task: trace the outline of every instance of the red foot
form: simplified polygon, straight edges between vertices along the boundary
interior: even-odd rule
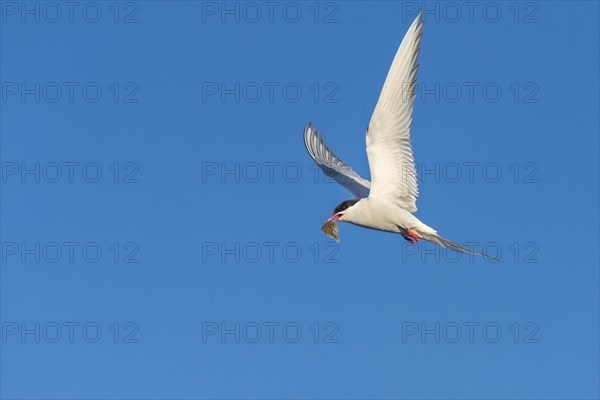
[[[419,238],[408,228],[406,228],[407,231],[412,238],[417,242],[419,241]]]
[[[419,239],[410,229],[406,228],[407,233],[411,236],[403,235],[402,235],[405,240],[412,244],[414,244],[419,241]]]

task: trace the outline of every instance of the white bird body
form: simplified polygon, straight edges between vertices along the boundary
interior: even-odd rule
[[[307,150],[312,158],[323,171],[355,195],[359,199],[348,200],[338,205],[324,226],[340,221],[367,228],[400,234],[411,243],[423,239],[459,252],[484,255],[473,250],[465,248],[438,235],[436,231],[419,220],[413,213],[417,210],[416,201],[418,190],[415,167],[410,140],[410,127],[415,96],[417,65],[417,61],[422,34],[423,24],[420,13],[409,28],[394,58],[368,126],[366,138],[366,148],[371,176],[371,182],[362,178],[330,150],[316,130],[309,122],[305,127],[304,139]],[[328,235],[333,229],[321,229]],[[337,240],[337,228],[333,237]]]
[[[408,211],[388,202],[384,201],[379,198],[370,196],[362,199],[353,206],[346,209],[344,213],[337,221],[347,222],[362,227],[394,233],[407,234],[407,227],[420,238],[428,234],[436,234],[436,231],[422,222],[416,217]]]

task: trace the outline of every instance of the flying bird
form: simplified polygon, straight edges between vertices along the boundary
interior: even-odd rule
[[[304,139],[307,151],[315,162],[324,172],[353,194],[357,198],[344,201],[335,207],[332,214],[323,224],[322,231],[329,236],[339,241],[337,233],[337,222],[346,222],[362,227],[400,234],[407,241],[413,244],[422,239],[461,253],[476,254],[492,258],[482,253],[461,246],[438,235],[436,230],[420,221],[413,213],[417,210],[416,201],[418,194],[416,171],[410,140],[410,127],[415,96],[416,76],[419,65],[416,64],[420,50],[419,46],[422,36],[423,21],[420,13],[406,33],[394,58],[368,126],[366,136],[366,148],[371,176],[371,181],[362,178],[330,150],[317,130],[308,123],[304,131]]]

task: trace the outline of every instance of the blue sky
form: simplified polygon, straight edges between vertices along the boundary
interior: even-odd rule
[[[428,3],[411,137],[419,175],[418,218],[451,240],[502,256],[502,264],[456,255],[422,243],[413,247],[398,236],[341,224],[339,246],[318,230],[333,208],[351,195],[318,174],[304,148],[301,135],[308,120],[318,127],[335,153],[368,179],[364,134],[391,59],[422,2],[283,2],[275,4],[180,1],[84,2],[76,4],[0,2],[1,256],[1,397],[16,399],[61,398],[599,398],[599,8],[596,2],[536,2]]]

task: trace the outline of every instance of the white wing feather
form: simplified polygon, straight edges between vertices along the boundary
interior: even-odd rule
[[[315,162],[327,176],[332,178],[358,198],[364,198],[368,197],[370,189],[370,182],[362,178],[332,152],[328,147],[322,138],[317,132],[316,128],[312,128],[309,122],[305,127],[304,136],[305,145],[308,152]]]
[[[389,71],[368,127],[366,138],[367,153],[371,175],[371,187],[370,196],[386,200],[410,212],[416,212],[416,199],[418,195],[418,190],[415,165],[410,142],[410,132],[418,66],[416,62],[419,52],[419,44],[421,40],[423,23],[419,14],[408,30],[396,54]]]

